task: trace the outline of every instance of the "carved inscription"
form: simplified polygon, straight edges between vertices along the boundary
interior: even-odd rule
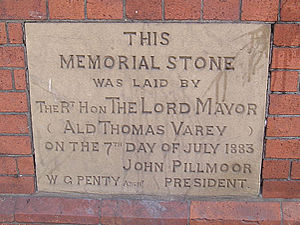
[[[270,29],[269,25],[253,24],[147,24],[49,24],[27,23],[26,28],[26,37],[28,53],[30,92],[34,141],[37,169],[38,187],[40,191],[55,192],[70,192],[112,194],[175,195],[183,196],[222,195],[255,195],[259,194],[261,158],[263,142],[265,102],[269,50],[268,48]]]

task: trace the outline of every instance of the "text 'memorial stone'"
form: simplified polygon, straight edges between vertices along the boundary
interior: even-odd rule
[[[72,23],[26,23],[26,40],[29,70],[30,93],[34,146],[36,159],[37,182],[39,191],[53,192],[113,194],[133,194],[171,196],[204,196],[259,195],[260,177],[264,130],[266,93],[268,70],[270,26],[259,24],[231,24],[129,23]]]

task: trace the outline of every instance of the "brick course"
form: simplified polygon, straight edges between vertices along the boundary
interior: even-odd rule
[[[168,202],[148,201],[144,200],[140,201],[128,200],[103,200],[101,206],[101,224],[121,225],[125,224],[130,225],[140,224],[147,225],[157,225],[161,224],[172,225],[187,225],[188,206],[186,202],[174,202],[172,201]]]
[[[282,0],[281,3],[281,21],[300,21],[300,13],[299,15],[300,7],[300,2],[297,0]]]
[[[274,137],[288,137],[290,136],[295,137],[300,135],[300,117],[270,117],[268,118],[267,131],[267,136]]]
[[[262,193],[264,198],[279,198],[277,197],[284,198],[300,198],[300,181],[283,181],[277,180],[279,181],[271,180],[264,180],[263,185],[263,189]]]
[[[27,118],[27,116],[23,115],[0,115],[0,133],[6,133],[4,134],[14,133],[21,134],[25,134],[29,132]]]
[[[300,162],[298,161],[293,161],[292,164],[291,179],[300,179]]]
[[[87,0],[87,18],[90,19],[122,19],[123,17],[123,4],[122,0],[113,0],[115,1],[107,0]]]
[[[266,143],[266,158],[277,158],[281,159],[290,158],[296,159],[300,158],[300,150],[299,152],[300,144],[300,140],[278,140],[274,139],[276,140],[267,140]]]
[[[26,89],[26,77],[25,70],[14,70],[14,76],[15,84],[15,88],[18,90],[22,90]]]
[[[272,68],[283,69],[300,69],[300,48],[275,48],[273,49]]]
[[[9,39],[9,43],[14,44],[19,44],[23,43],[23,31],[22,24],[18,23],[8,23],[8,29]]]
[[[287,179],[289,175],[290,165],[290,161],[284,160],[285,161],[275,160],[264,160],[263,165],[263,175],[262,175],[264,179]]]
[[[0,25],[0,44],[4,44],[7,43],[7,39],[6,28],[6,24],[3,22],[1,22]]]
[[[31,141],[29,136],[0,136],[0,154],[19,155],[23,155],[30,154],[31,152]]]
[[[252,21],[277,21],[278,10],[279,4],[279,0],[243,0],[242,3],[242,15],[241,19],[243,20]]]
[[[170,20],[199,20],[201,15],[201,1],[199,0],[165,0],[165,19]]]
[[[0,177],[0,191],[1,193],[10,194],[29,194],[34,193],[34,178],[32,177],[7,177],[4,176]]]
[[[0,67],[23,67],[25,66],[24,59],[24,51],[23,47],[13,46],[5,47],[1,47],[0,45]]]
[[[26,174],[28,174],[33,175],[34,173],[34,166],[33,157],[29,156],[31,157],[20,157],[16,158],[18,166],[19,173],[23,175]]]
[[[24,112],[28,111],[26,93],[16,93],[12,92],[10,93],[0,93],[0,112]]]
[[[274,44],[277,46],[300,46],[300,24],[277,24],[275,25],[274,34]]]
[[[67,0],[49,0],[49,15],[50,19],[69,19],[73,20],[78,19],[84,19],[84,0],[71,0],[73,1]]]
[[[19,198],[16,202],[15,218],[17,222],[29,222],[60,223],[94,224],[98,224],[99,220],[99,203],[97,200],[73,199],[49,198]]]
[[[46,0],[1,0],[0,3],[0,19],[9,19],[7,20],[16,19],[24,19],[41,20],[46,19]]]
[[[162,19],[162,4],[160,0],[127,0],[126,3],[126,16],[128,19],[143,20],[158,20]]]
[[[0,70],[0,90],[8,90],[12,89],[12,78],[11,71],[9,70]]]
[[[266,224],[263,222],[267,221],[266,225],[267,224],[276,224],[280,225],[280,204],[276,202],[235,202],[231,201],[223,202],[197,202],[193,201],[191,204],[191,212],[190,217],[191,225],[214,224],[227,224],[231,225],[248,223],[253,224],[254,220],[256,224]],[[267,208],[269,210],[264,210]]]
[[[271,95],[270,96],[270,101],[269,112],[270,114],[274,114],[281,115],[279,114],[295,115],[299,115],[300,113],[300,95],[283,95],[273,94]]]
[[[204,6],[203,11],[203,18],[209,20],[238,20],[239,18],[239,11],[240,5],[239,0],[230,0],[226,1],[214,0],[204,0],[203,3]]]
[[[296,71],[273,71],[271,74],[271,80],[270,89],[271,91],[286,92],[297,92],[299,87],[298,86],[299,73]]]

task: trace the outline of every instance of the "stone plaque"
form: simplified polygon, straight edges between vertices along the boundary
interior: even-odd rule
[[[270,26],[259,24],[238,24],[126,23],[52,23],[26,23],[26,38],[29,68],[30,94],[38,187],[40,191],[55,192],[113,194],[128,194],[188,196],[205,196],[259,195],[261,163],[263,145],[266,91],[268,70]]]

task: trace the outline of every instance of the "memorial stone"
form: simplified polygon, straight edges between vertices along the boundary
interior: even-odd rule
[[[37,182],[39,191],[52,192],[111,194],[127,194],[169,196],[254,196],[259,194],[261,165],[263,146],[270,35],[270,26],[262,24],[236,24],[150,23],[67,23],[26,23],[26,38],[34,146],[36,158]]]

